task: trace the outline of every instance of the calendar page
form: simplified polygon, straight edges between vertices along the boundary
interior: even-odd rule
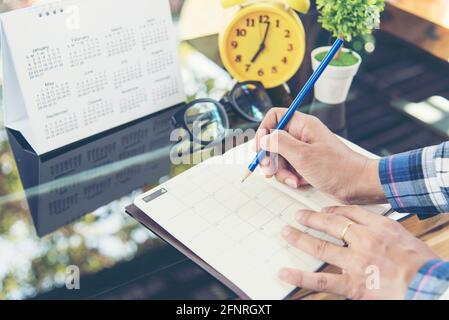
[[[281,228],[288,224],[316,237],[341,245],[342,242],[325,234],[298,224],[294,217],[297,211],[301,209],[319,210],[323,207],[342,204],[313,188],[291,189],[273,179],[267,179],[257,171],[242,184],[241,179],[247,169],[247,165],[254,155],[249,142],[231,150],[222,156],[211,158],[135,199],[134,204],[169,233],[181,242],[207,263],[242,290],[250,299],[283,299],[295,288],[278,279],[277,272],[283,267],[290,267],[312,272],[320,268],[324,263],[289,245],[281,236]],[[388,206],[368,206],[367,209],[379,214],[387,213]]]
[[[13,110],[15,106],[6,106],[6,112],[17,114],[13,117],[15,129],[32,132],[28,133],[31,145],[43,153],[185,101],[180,72],[175,35],[168,0],[69,0],[15,11],[2,15],[2,30],[8,51],[6,55],[10,57],[26,111]],[[13,76],[5,74],[5,82],[12,81]]]

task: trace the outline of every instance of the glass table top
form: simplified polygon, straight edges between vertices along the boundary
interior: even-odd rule
[[[78,267],[82,277],[113,266],[119,262],[130,260],[143,253],[167,245],[125,213],[125,206],[132,203],[134,196],[182,171],[185,167],[172,165],[169,156],[173,144],[170,140],[170,117],[182,106],[174,106],[166,110],[39,157],[32,150],[19,133],[0,126],[0,299],[16,299],[29,298],[65,284],[67,267],[73,265]],[[180,51],[186,92],[189,99],[204,97],[220,98],[233,83],[227,73],[186,44],[180,44]]]
[[[131,283],[142,283],[144,275],[152,285],[145,285],[147,290],[152,292],[163,286],[159,275],[171,265],[187,260],[124,212],[125,207],[132,203],[134,196],[185,170],[188,166],[172,165],[169,158],[174,143],[170,139],[171,127],[168,120],[181,106],[174,106],[166,110],[39,157],[35,155],[17,133],[0,126],[0,299],[47,298],[97,298],[105,292],[112,292]],[[437,122],[429,120],[416,121],[431,105],[424,105],[411,115],[408,108],[435,95],[449,101],[449,86],[446,75],[448,70],[419,55],[413,56],[407,47],[387,37],[379,41],[374,58],[368,58],[354,84],[347,102],[347,126],[349,139],[372,152],[383,155],[439,143],[447,138],[449,118],[448,113]],[[187,44],[181,43],[180,50],[184,88],[189,100],[199,97],[219,98],[235,84],[226,72]],[[178,290],[195,293],[196,298],[229,298],[227,292],[198,268],[185,270],[180,268],[170,275],[169,281]],[[81,287],[90,286],[79,294],[65,288],[68,266],[77,266],[81,274]],[[178,286],[189,279],[214,283],[210,290]],[[111,295],[122,298],[141,298],[149,295],[133,295],[127,291],[126,295]],[[159,295],[163,298],[193,297],[193,295]],[[401,76],[385,78],[383,69]],[[234,123],[233,127],[247,127],[245,123]],[[395,51],[395,60],[389,53]],[[421,86],[417,91],[416,82]]]

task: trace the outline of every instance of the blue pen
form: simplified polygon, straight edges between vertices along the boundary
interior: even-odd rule
[[[337,38],[330,50],[306,83],[292,103],[291,105],[278,124],[274,130],[282,130],[290,120],[305,98],[312,89],[317,81],[343,44],[345,42],[341,39]],[[248,172],[242,180],[242,183],[251,175],[260,163],[263,158],[265,158],[266,154],[264,150],[260,150],[254,159],[251,163],[248,168]]]

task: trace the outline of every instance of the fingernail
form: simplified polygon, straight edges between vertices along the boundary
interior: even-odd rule
[[[296,188],[294,189],[298,188],[297,182],[294,179],[288,178],[284,181],[289,187],[294,188]]]
[[[302,218],[304,213],[302,210],[299,210],[296,214],[295,216],[296,220],[301,221]]]
[[[289,278],[290,274],[290,272],[286,269],[281,269],[278,274],[279,278],[283,280],[287,280]]]
[[[291,228],[289,226],[285,226],[282,230],[282,234],[284,237],[288,237],[289,236],[291,232]]]
[[[268,167],[269,167],[270,163],[270,159],[268,157],[264,157],[266,158],[262,159],[261,164],[261,166]]]

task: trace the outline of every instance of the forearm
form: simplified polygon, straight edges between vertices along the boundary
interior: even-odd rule
[[[403,213],[413,213],[418,214],[420,218],[432,216],[436,214],[449,212],[449,141],[438,145],[386,157],[379,160],[367,160],[362,171],[356,172],[349,183],[351,191],[348,202],[357,204],[384,203],[388,201],[395,211]]]
[[[449,143],[447,142],[439,145],[416,150],[387,157],[381,159],[379,163],[379,175],[382,186],[387,199],[395,211],[406,213],[414,213],[422,216],[432,216],[439,213],[449,212]]]

